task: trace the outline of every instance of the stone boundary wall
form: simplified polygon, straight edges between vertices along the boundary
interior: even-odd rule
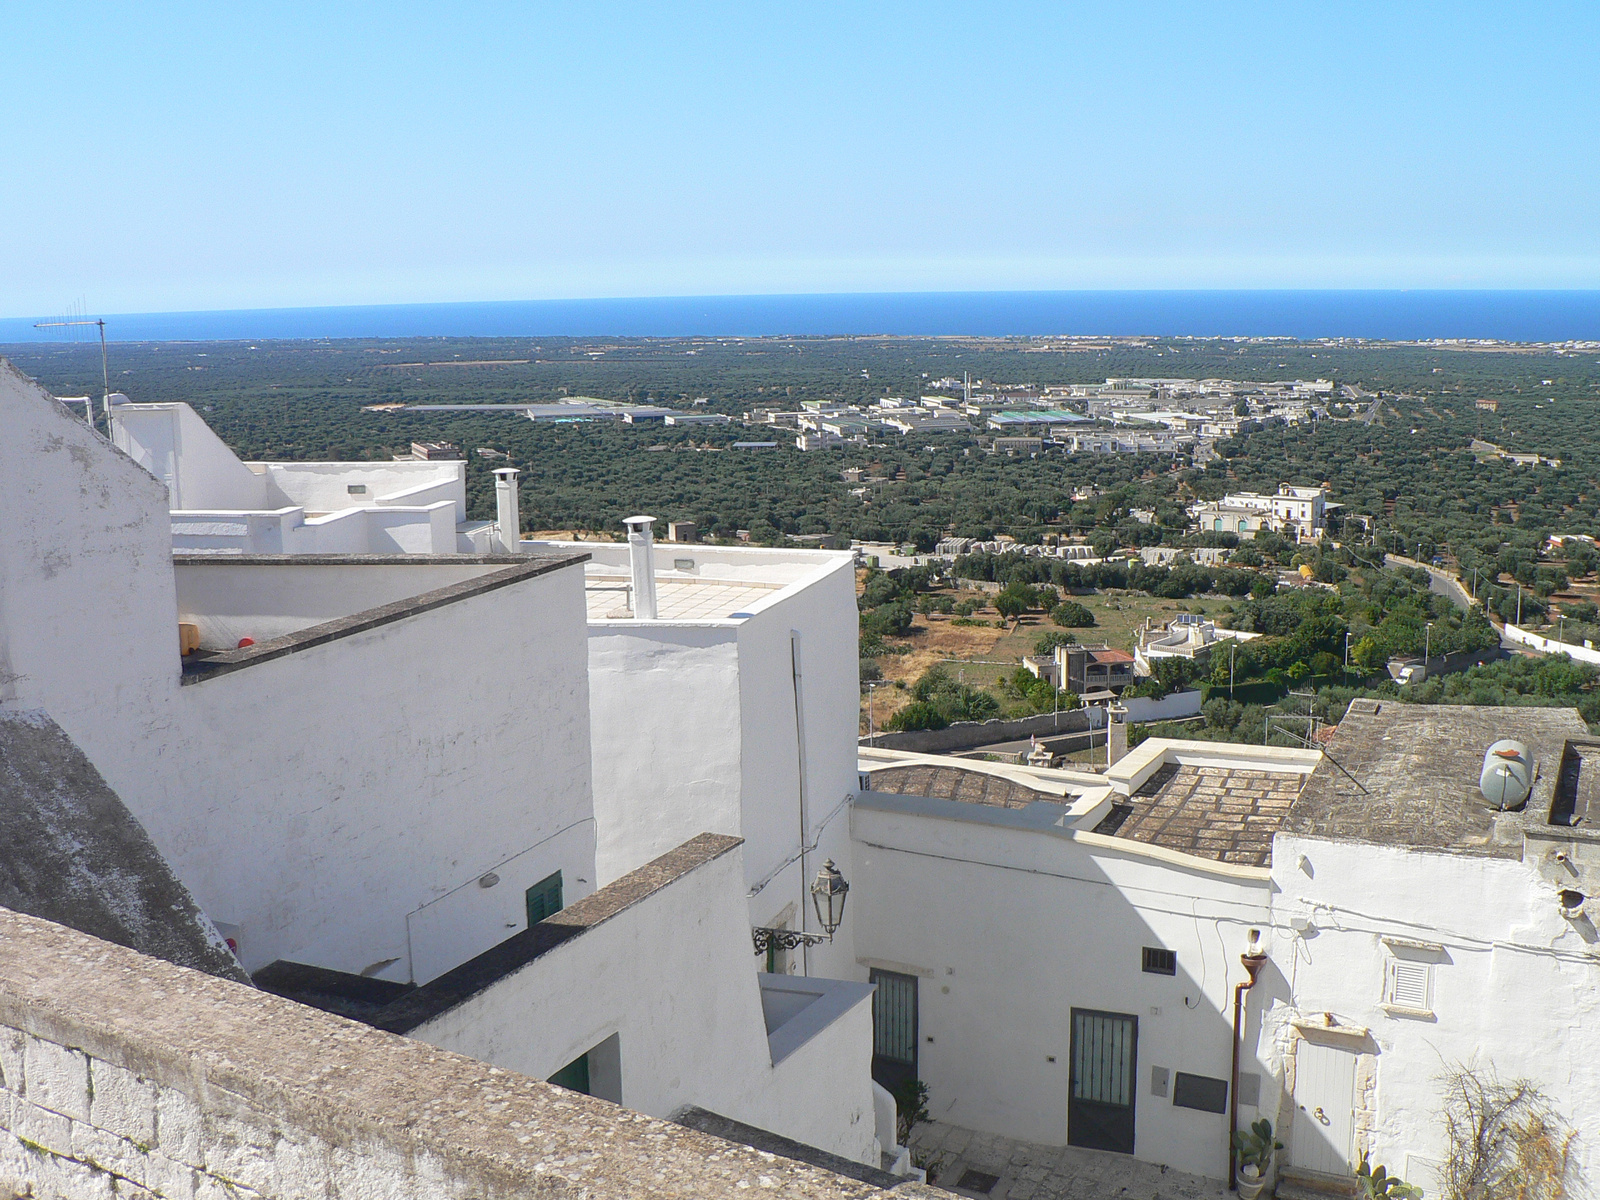
[[[869,739],[861,738],[861,745],[923,753],[938,753],[955,750],[964,750],[1033,737],[1048,738],[1087,733],[1104,728],[1104,709],[1101,705],[1087,708],[1013,719],[994,719],[982,722],[956,722],[943,729],[880,733]],[[1197,715],[1201,710],[1202,694],[1198,691],[1171,693],[1160,701],[1142,697],[1129,697],[1120,701],[1128,710],[1128,723],[1168,720]],[[1083,742],[1085,746],[1095,743],[1091,736]]]
[[[1567,655],[1575,661],[1600,665],[1600,651],[1581,645],[1566,643],[1539,635],[1508,622],[1503,627],[1503,634],[1506,639],[1546,653]]]
[[[728,1142],[144,955],[36,918],[0,909],[0,1197],[145,1198],[233,1200],[365,1197],[492,1200],[535,1197],[727,1199],[754,1194],[845,1200],[887,1196],[880,1187]],[[892,1190],[896,1197],[931,1199],[945,1194],[910,1182]]]
[[[919,730],[877,734],[870,739],[862,738],[861,744],[879,748],[931,753],[966,749],[1037,736],[1043,737],[1085,732],[1092,728],[1099,728],[1103,719],[1100,709],[1080,709],[1008,720],[996,719],[980,722],[957,722],[939,730]]]

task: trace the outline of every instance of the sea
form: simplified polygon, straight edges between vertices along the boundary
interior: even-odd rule
[[[1156,291],[1076,291],[859,293],[552,300],[257,309],[105,315],[107,338],[116,341],[216,341],[282,339],[551,336],[637,337],[860,336],[1108,336],[1348,338],[1387,340],[1490,339],[1520,342],[1600,341],[1600,290],[1188,290]],[[35,329],[42,317],[0,319],[0,344],[93,336],[93,329]]]

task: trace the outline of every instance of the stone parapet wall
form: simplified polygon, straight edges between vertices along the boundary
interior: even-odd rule
[[[740,1146],[122,948],[39,919],[0,911],[0,1197],[161,1197],[188,1200],[269,1197],[499,1198],[540,1196],[710,1198],[761,1193],[838,1200],[883,1196],[883,1189],[796,1161]],[[893,1193],[907,1198],[942,1194],[908,1183]]]

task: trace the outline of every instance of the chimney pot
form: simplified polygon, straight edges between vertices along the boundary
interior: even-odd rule
[[[653,557],[653,525],[656,518],[646,515],[637,515],[624,520],[629,532],[630,562],[634,618],[644,620],[657,620],[657,603]]]

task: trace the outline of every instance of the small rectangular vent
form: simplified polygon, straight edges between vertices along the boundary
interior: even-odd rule
[[[1172,1101],[1174,1105],[1215,1113],[1225,1113],[1227,1109],[1227,1096],[1228,1084],[1226,1080],[1179,1072],[1175,1076]]]
[[[1176,975],[1176,952],[1172,950],[1145,946],[1142,953],[1142,972],[1170,975]]]

